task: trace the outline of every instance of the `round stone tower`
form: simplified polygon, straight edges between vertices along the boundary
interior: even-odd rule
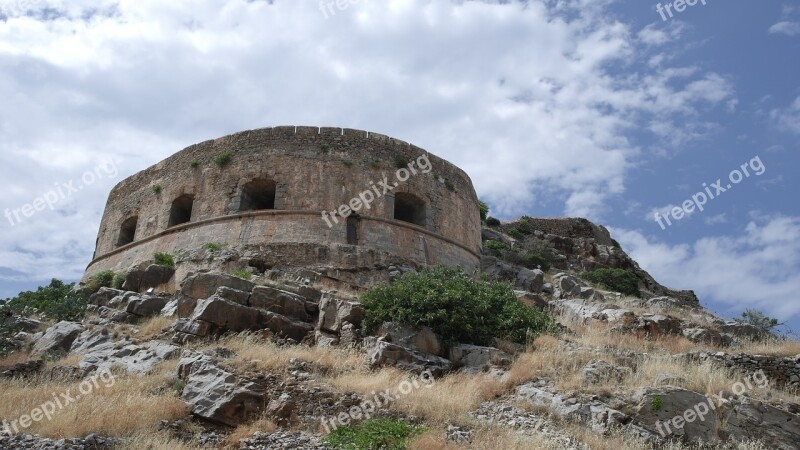
[[[172,291],[189,272],[208,269],[230,271],[250,267],[252,271],[308,269],[325,277],[363,288],[385,280],[390,267],[437,265],[458,265],[469,271],[478,267],[481,243],[478,199],[469,177],[459,168],[410,144],[380,134],[350,129],[284,126],[246,131],[191,146],[117,184],[111,191],[102,218],[94,256],[85,273],[83,281],[103,270],[124,273],[153,261],[155,253],[168,253],[176,257],[176,274],[165,288]]]

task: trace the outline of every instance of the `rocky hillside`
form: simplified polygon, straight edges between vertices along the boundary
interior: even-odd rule
[[[110,273],[86,286],[88,304],[82,306],[79,294],[50,295],[48,304],[36,301],[52,291],[24,294],[3,306],[0,421],[0,448],[39,449],[370,449],[610,449],[671,448],[800,449],[800,343],[779,339],[758,326],[720,320],[702,308],[692,291],[677,291],[660,285],[615,243],[606,229],[582,219],[525,219],[484,227],[483,281],[473,281],[395,265],[385,269],[394,286],[371,294],[348,288],[319,270],[289,271],[250,264],[230,271],[194,272],[181,281],[178,292],[160,293],[157,287],[176,273],[170,261],[139,267],[115,278]],[[186,249],[193,262],[224,258],[225,248]],[[481,307],[498,313],[491,321]]]

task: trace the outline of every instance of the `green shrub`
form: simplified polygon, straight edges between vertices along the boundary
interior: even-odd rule
[[[320,145],[320,149],[321,153],[326,154],[328,154],[330,151],[330,145],[326,143],[324,143]]]
[[[556,254],[547,242],[537,238],[526,241],[524,247],[526,251],[525,254],[525,266],[530,269],[537,268],[537,267],[546,272],[551,268],[556,258]]]
[[[204,249],[205,248],[211,252],[216,252],[222,249],[225,245],[225,244],[213,242],[209,242],[205,244],[204,245]]]
[[[352,160],[342,160],[343,164],[347,167],[352,167],[354,163]]]
[[[14,350],[18,347],[17,346],[13,338],[14,335],[18,330],[6,325],[2,322],[0,322],[0,358],[4,358]]]
[[[612,238],[612,243],[614,247],[621,250],[621,246],[619,242],[617,240],[613,239]]]
[[[659,396],[654,396],[651,400],[651,407],[653,411],[658,411],[662,408],[663,404],[663,399]]]
[[[112,283],[112,287],[116,289],[122,289],[126,276],[126,274],[124,273],[119,273],[115,275]]]
[[[59,321],[63,320],[74,321],[81,320],[85,315],[87,304],[87,299],[84,293],[73,291],[74,283],[66,284],[54,278],[49,285],[40,287],[35,291],[27,291],[19,293],[17,297],[6,299],[0,309],[0,317],[4,317],[8,313],[24,316],[29,316],[35,314],[43,315],[51,319]]]
[[[153,192],[156,194],[160,194],[162,191],[162,187],[159,185],[154,185],[152,188]]]
[[[214,159],[214,163],[220,168],[224,167],[229,164],[232,158],[232,154],[231,152],[226,150],[221,153]]]
[[[523,240],[525,239],[525,235],[516,228],[510,228],[507,232],[508,235],[518,240]]]
[[[507,245],[499,241],[493,240],[488,240],[484,242],[484,246],[492,250],[500,251],[504,250],[508,248]]]
[[[536,309],[527,307],[517,299],[510,284],[504,282],[470,278],[458,269],[441,266],[427,269],[419,273],[405,273],[392,284],[380,285],[363,294],[361,300],[365,308],[364,328],[369,332],[373,332],[384,322],[389,321],[409,326],[428,326],[441,337],[446,346],[458,343],[468,343],[487,346],[496,337],[520,343],[526,343],[529,337],[550,330],[552,322],[546,314]]]
[[[114,272],[110,270],[106,270],[98,273],[93,276],[87,281],[86,288],[89,293],[92,294],[96,292],[103,287],[111,287],[115,276]]]
[[[395,166],[399,169],[403,168],[407,168],[409,164],[409,159],[406,157],[402,155],[397,154],[394,158]]]
[[[741,323],[752,325],[767,333],[771,332],[773,328],[779,325],[778,319],[770,317],[760,311],[749,309],[747,309],[741,313],[741,318],[736,318],[735,321]]]
[[[483,223],[487,220],[488,213],[490,208],[489,207],[485,202],[479,200],[479,204],[480,218]]]
[[[233,276],[246,280],[250,280],[252,277],[252,273],[244,269],[238,269],[240,270],[233,271],[232,274]]]
[[[200,166],[200,161],[196,159],[193,159],[190,163],[190,167],[194,169]]]
[[[172,255],[165,253],[159,252],[154,254],[154,260],[156,264],[160,266],[175,269],[175,263]]]
[[[446,188],[450,191],[453,192],[456,190],[454,185],[449,179],[445,179],[444,183]]]
[[[487,217],[486,220],[486,225],[490,227],[495,227],[500,225],[501,224],[500,220],[497,219],[493,217]]]
[[[584,273],[582,277],[591,282],[599,284],[610,290],[633,296],[641,296],[638,283],[639,281],[634,273],[621,269],[608,269],[604,268]]]
[[[335,449],[350,450],[404,450],[408,439],[425,431],[424,427],[409,424],[402,421],[385,418],[378,418],[364,421],[358,424],[336,428],[324,438],[325,442]]]

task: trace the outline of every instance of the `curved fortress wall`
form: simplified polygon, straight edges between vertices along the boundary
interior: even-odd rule
[[[374,133],[349,129],[287,126],[247,131],[190,146],[157,164],[126,179],[112,189],[102,218],[94,257],[84,276],[84,281],[101,270],[125,271],[134,265],[151,260],[154,253],[197,249],[208,243],[225,244],[264,257],[269,265],[340,268],[346,270],[396,263],[459,265],[469,270],[478,266],[481,242],[478,200],[469,177],[455,166],[405,142]],[[358,214],[343,218],[344,204],[358,208]],[[214,161],[226,152],[230,153],[229,161],[221,166]]]

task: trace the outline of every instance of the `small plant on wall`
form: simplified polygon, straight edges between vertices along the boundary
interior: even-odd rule
[[[232,156],[231,152],[226,150],[221,153],[214,159],[214,163],[219,167],[221,168],[226,166],[231,162]]]

